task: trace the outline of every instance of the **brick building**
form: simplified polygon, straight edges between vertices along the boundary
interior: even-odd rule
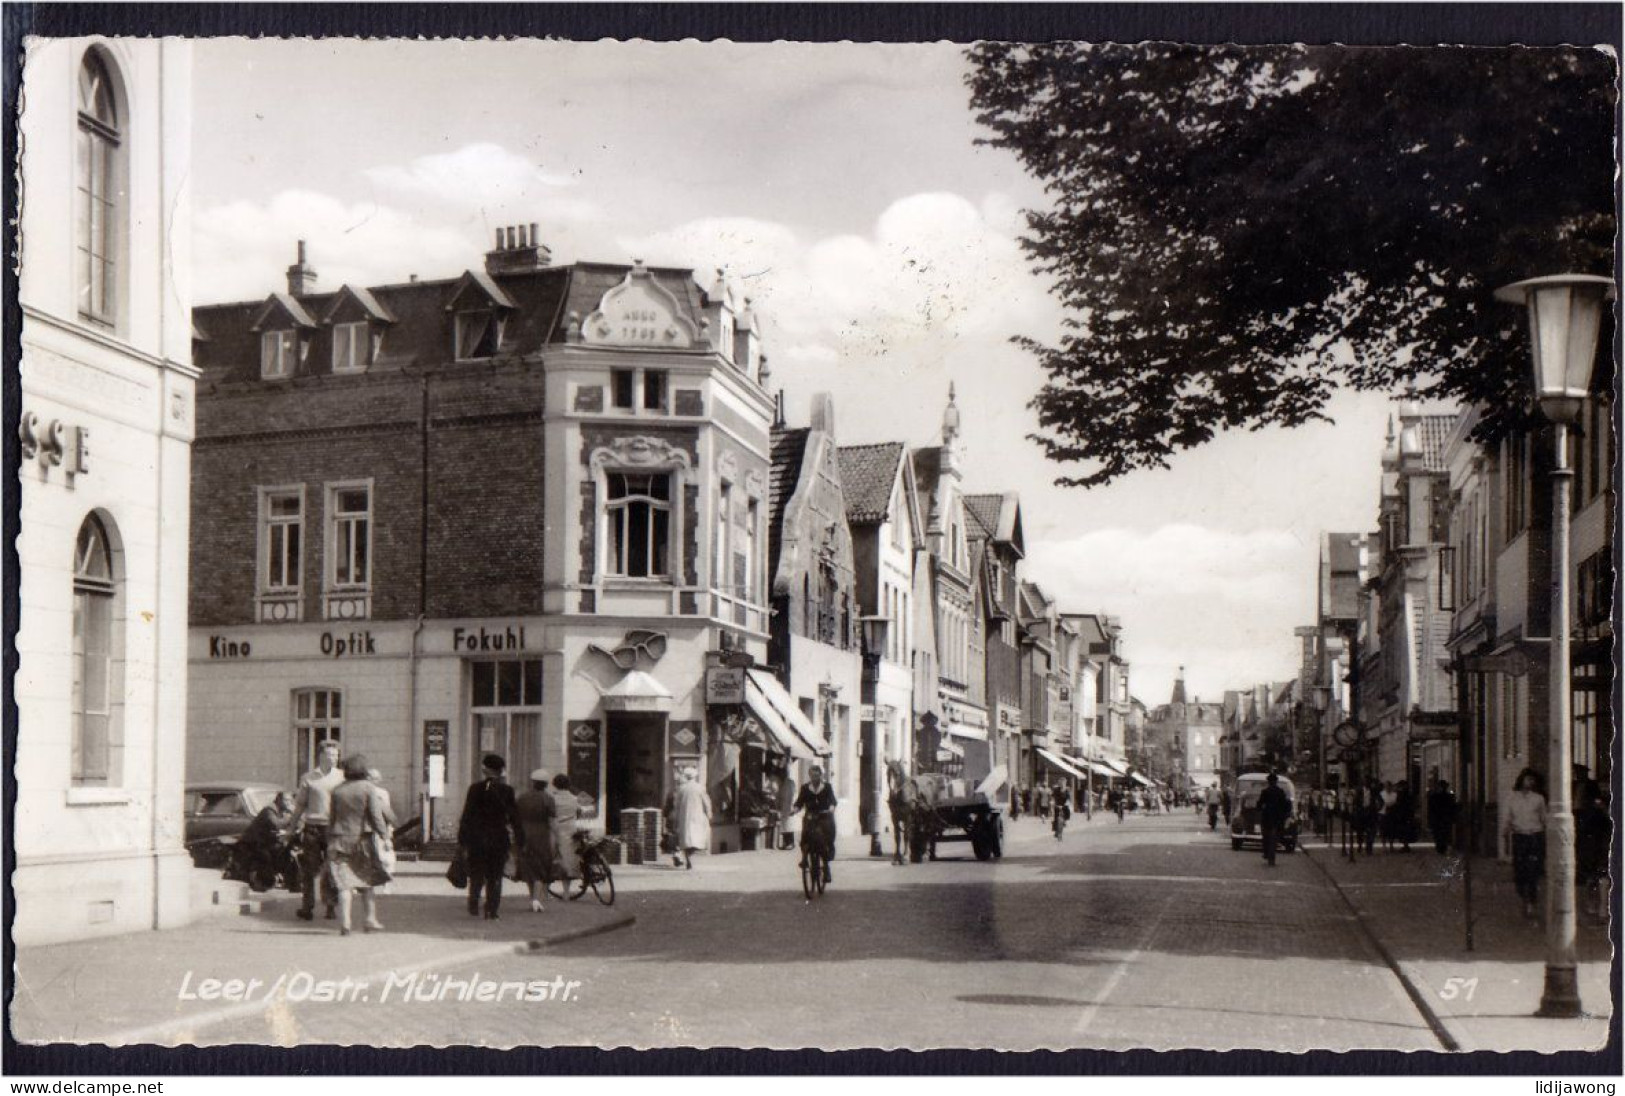
[[[196,358],[202,370],[194,501],[189,777],[293,781],[327,737],[370,756],[404,810],[421,807],[437,837],[454,831],[463,791],[487,750],[505,754],[516,782],[537,767],[570,773],[591,822],[617,829],[620,810],[659,807],[679,766],[700,768],[717,808],[716,847],[738,849],[743,747],[812,757],[816,733],[762,669],[768,638],[766,529],[771,401],[750,303],[737,300],[721,278],[705,290],[688,270],[588,263],[554,267],[533,226],[503,229],[483,268],[442,280],[319,291],[302,246],[284,293],[195,310]]]

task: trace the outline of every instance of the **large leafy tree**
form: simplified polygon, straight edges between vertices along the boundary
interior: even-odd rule
[[[1045,365],[1049,379],[1035,400],[1046,455],[1072,468],[1059,482],[1090,487],[1168,460],[1225,429],[1297,425],[1325,417],[1326,400],[1339,385],[1369,390],[1417,386],[1422,394],[1481,402],[1491,409],[1485,431],[1504,429],[1527,416],[1527,352],[1518,311],[1492,302],[1491,289],[1520,278],[1563,271],[1612,271],[1615,62],[1609,54],[1591,49],[1345,48],[991,43],[971,48],[971,102],[990,144],[1012,150],[1048,190],[1049,208],[1029,212],[1024,248],[1068,308],[1058,346],[1018,337]]]

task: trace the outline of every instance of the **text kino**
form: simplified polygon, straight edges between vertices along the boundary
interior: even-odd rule
[[[211,635],[209,639],[209,658],[214,659],[233,659],[250,657],[251,651],[251,644],[247,641],[240,641],[230,640],[223,636]]]
[[[330,632],[324,632],[320,639],[320,649],[322,654],[337,658],[363,654],[370,655],[376,653],[375,639],[370,631],[351,632],[344,636],[336,636]]]
[[[526,647],[524,627],[515,628],[510,626],[504,630],[496,632],[488,632],[483,626],[475,632],[470,632],[460,627],[453,628],[453,650],[476,652],[523,651]]]

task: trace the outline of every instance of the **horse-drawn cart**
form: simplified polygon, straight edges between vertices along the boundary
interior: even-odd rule
[[[931,804],[919,806],[913,814],[910,838],[910,859],[919,864],[927,855],[936,860],[936,846],[943,842],[968,841],[977,860],[986,861],[1003,855],[1003,823],[1001,810],[990,801],[987,795],[974,792],[965,796],[942,798]]]
[[[934,860],[939,842],[968,841],[977,860],[985,861],[1002,856],[1004,835],[1002,814],[996,797],[1006,780],[1004,767],[999,766],[971,791],[962,783],[939,774],[925,773],[907,776],[896,762],[887,765],[892,791],[888,800],[899,845],[894,862],[902,864],[902,840],[905,835],[909,859],[916,864],[928,857]]]

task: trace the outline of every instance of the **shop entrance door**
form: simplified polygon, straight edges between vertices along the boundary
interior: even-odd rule
[[[662,714],[630,713],[609,713],[606,731],[606,826],[609,833],[620,833],[620,811],[628,809],[662,807],[662,778],[666,768],[665,759],[666,717]]]

